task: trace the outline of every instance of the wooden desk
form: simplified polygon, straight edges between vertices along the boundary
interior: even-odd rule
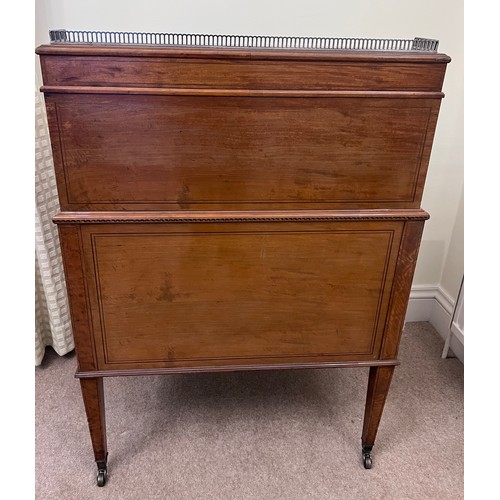
[[[449,56],[435,52],[436,44],[423,40],[405,42],[322,39],[243,39],[161,39],[157,46],[140,34],[132,45],[96,34],[53,33],[54,43],[38,47],[61,210],[54,220],[59,226],[80,379],[98,473],[98,486],[106,482],[107,453],[103,388],[103,377],[221,371],[348,367],[370,367],[362,442],[363,466],[372,467],[371,453],[394,368],[423,227],[428,215],[420,205]]]

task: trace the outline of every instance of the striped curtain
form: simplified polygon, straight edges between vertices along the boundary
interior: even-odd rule
[[[35,365],[40,365],[43,359],[46,346],[51,346],[60,355],[64,355],[74,349],[68,304],[57,229],[51,220],[59,209],[55,176],[43,98],[36,85],[35,93],[35,110],[36,114],[35,129],[35,195],[36,199],[35,238]]]

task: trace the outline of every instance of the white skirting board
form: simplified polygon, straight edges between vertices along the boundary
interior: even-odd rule
[[[411,291],[410,298],[405,319],[405,322],[417,322],[426,321],[431,323],[443,340],[443,346],[450,331],[450,326],[455,305],[455,301],[450,297],[438,286],[414,286]],[[454,355],[464,363],[464,337],[462,332],[454,330],[450,343],[450,350],[449,357]]]

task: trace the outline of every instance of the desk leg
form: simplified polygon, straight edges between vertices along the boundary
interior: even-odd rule
[[[107,447],[105,417],[103,378],[84,378],[80,379],[81,388],[87,417],[91,438],[94,454],[98,469],[97,482],[97,486],[104,486],[107,478]]]
[[[362,439],[362,452],[364,467],[369,470],[372,466],[372,458],[371,453],[375,440],[384,407],[389,388],[394,370],[394,366],[370,367],[370,370],[363,428]]]

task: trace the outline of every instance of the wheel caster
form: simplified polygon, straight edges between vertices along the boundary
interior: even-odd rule
[[[107,478],[107,473],[106,469],[99,469],[97,475],[97,485],[98,487],[102,487],[105,485]]]
[[[372,458],[371,454],[372,450],[372,446],[368,447],[368,446],[364,447],[363,446],[362,452],[363,464],[365,469],[371,469],[372,467]]]
[[[107,470],[107,459],[108,455],[106,452],[105,459],[103,460],[97,460],[96,463],[98,471],[97,474],[97,486],[99,487],[103,487],[106,483],[108,475]]]

